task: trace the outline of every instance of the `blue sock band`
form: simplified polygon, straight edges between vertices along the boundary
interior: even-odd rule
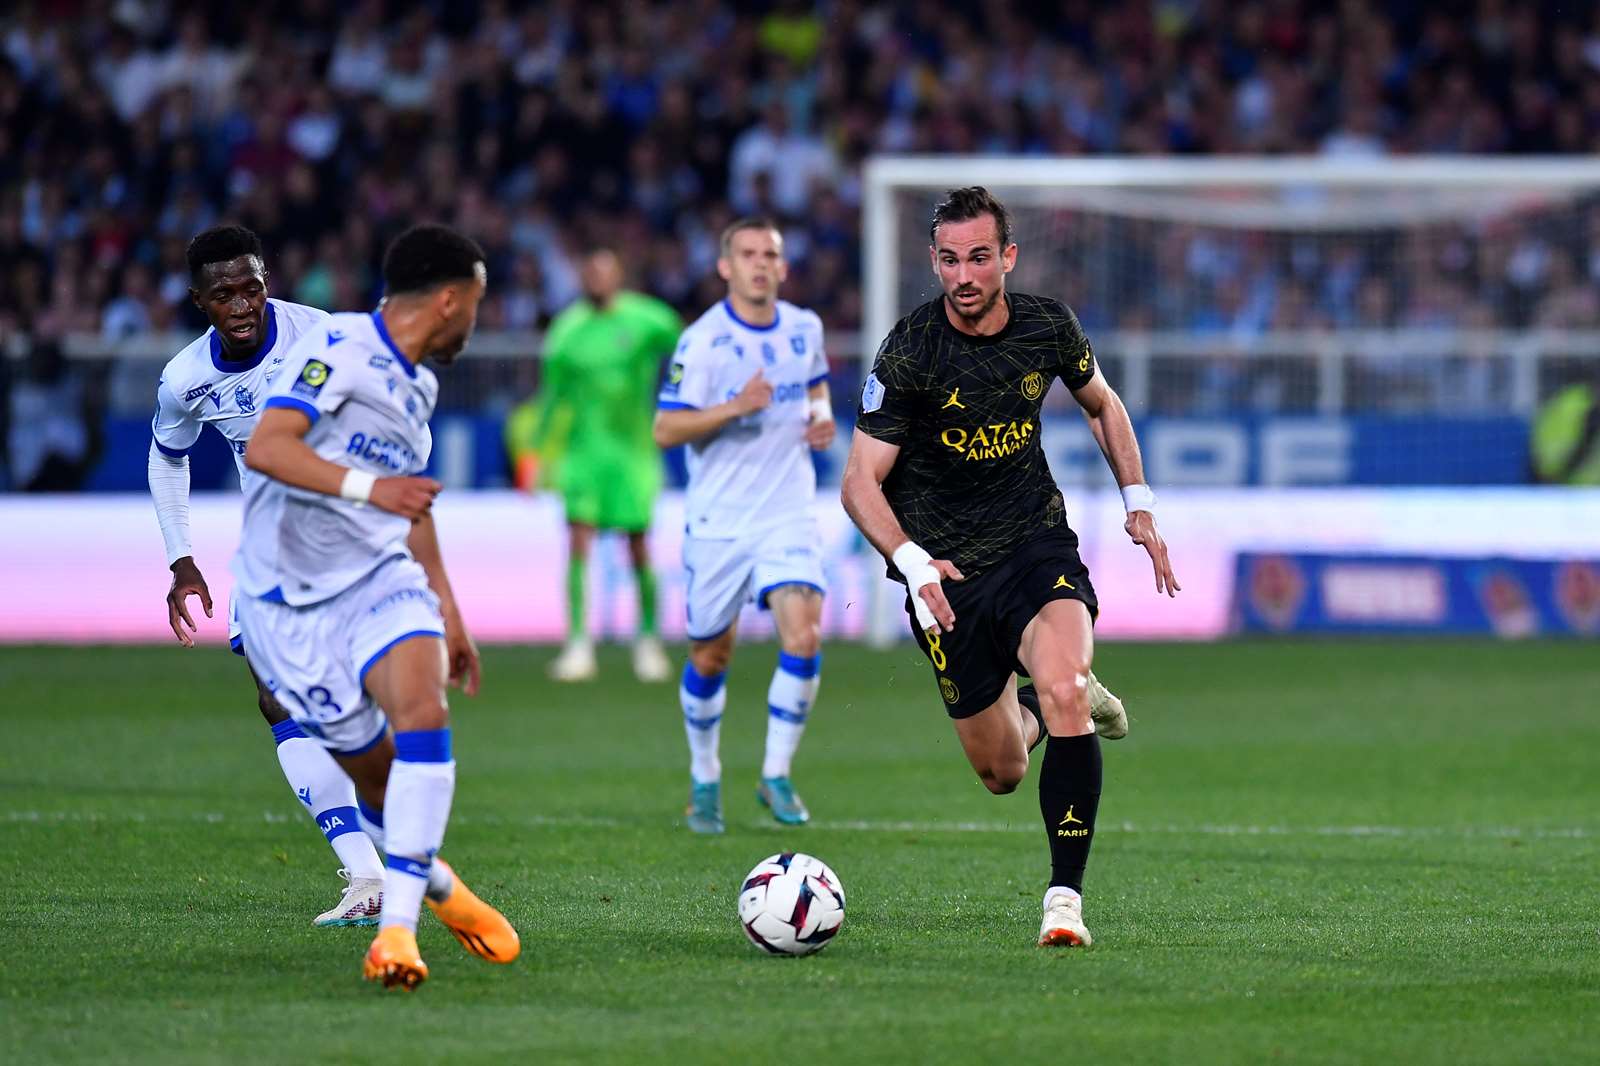
[[[785,709],[769,704],[769,716],[793,724],[803,724],[807,719],[807,714],[803,711],[797,711]]]
[[[387,858],[386,864],[389,869],[396,870],[425,880],[428,878],[431,865],[431,861],[424,861],[390,854]]]
[[[451,761],[451,733],[449,727],[435,730],[417,730],[394,733],[396,760],[417,763],[446,763]]]
[[[317,814],[316,819],[319,827],[329,842],[344,834],[361,831],[356,808],[346,806],[329,809]]]
[[[287,740],[299,738],[306,738],[306,734],[293,719],[286,719],[271,726],[271,731],[274,738],[275,744],[281,744]]]
[[[383,828],[384,824],[383,813],[370,807],[358,795],[358,806],[360,816],[373,826],[379,829]]]
[[[801,679],[810,679],[815,677],[819,674],[822,657],[820,653],[810,657],[802,657],[793,655],[780,651],[779,656],[779,669],[791,675]]]
[[[725,679],[725,673],[719,673],[709,677],[704,677],[697,673],[691,662],[685,664],[682,679],[682,686],[692,696],[702,699],[709,698],[715,695],[722,689]]]

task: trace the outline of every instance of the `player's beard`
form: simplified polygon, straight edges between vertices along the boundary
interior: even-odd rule
[[[947,293],[947,305],[962,319],[969,322],[977,322],[982,320],[994,307],[1001,294],[1002,290],[998,288],[987,299],[983,301],[977,310],[971,313],[963,311],[954,293]]]

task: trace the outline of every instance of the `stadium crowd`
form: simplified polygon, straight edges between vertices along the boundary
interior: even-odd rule
[[[380,247],[407,220],[438,217],[486,240],[495,262],[484,327],[536,328],[576,295],[575,253],[598,241],[625,248],[637,284],[689,312],[712,299],[714,234],[733,213],[767,211],[784,219],[796,268],[787,293],[839,329],[859,324],[859,162],[871,152],[1094,153],[1588,153],[1600,145],[1600,11],[1574,22],[1584,7],[1483,0],[1475,4],[1175,0],[1146,4],[993,4],[958,10],[934,3],[685,2],[401,3],[266,2],[236,13],[154,0],[14,4],[0,24],[0,330],[125,334],[204,324],[186,303],[181,248],[189,235],[220,218],[244,220],[265,238],[280,295],[331,309],[371,303]],[[1319,313],[1335,324],[1414,321],[1475,302],[1459,289],[1517,288],[1520,308],[1581,325],[1600,320],[1588,282],[1600,269],[1574,247],[1526,250],[1511,242],[1485,273],[1365,276],[1359,254],[1332,270],[1339,283],[1311,293],[1292,279],[1266,285],[1248,256],[1165,255],[1201,277],[1200,302],[1117,308],[1123,324],[1203,328]]]

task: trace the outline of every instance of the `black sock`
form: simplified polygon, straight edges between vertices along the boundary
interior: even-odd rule
[[[1047,732],[1045,727],[1040,703],[1036,688],[1033,684],[1029,683],[1018,687],[1017,696],[1019,702],[1025,711],[1030,712],[1037,724],[1037,731],[1036,738],[1028,749],[1030,753],[1046,738]]]
[[[1094,732],[1078,736],[1048,738],[1039,780],[1040,806],[1050,845],[1052,870],[1050,886],[1065,886],[1081,892],[1102,785],[1102,762],[1098,736]]]

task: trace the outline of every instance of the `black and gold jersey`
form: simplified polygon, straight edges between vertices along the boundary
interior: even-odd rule
[[[1010,320],[1000,333],[979,338],[959,332],[948,320],[942,295],[903,318],[883,341],[862,391],[857,429],[902,449],[883,487],[887,500],[908,535],[935,558],[949,559],[970,578],[1001,561],[1037,533],[1066,522],[1065,503],[1046,462],[1040,438],[1040,411],[1051,382],[1058,377],[1072,390],[1086,386],[1095,374],[1091,348],[1074,313],[1058,300],[1009,292]]]

